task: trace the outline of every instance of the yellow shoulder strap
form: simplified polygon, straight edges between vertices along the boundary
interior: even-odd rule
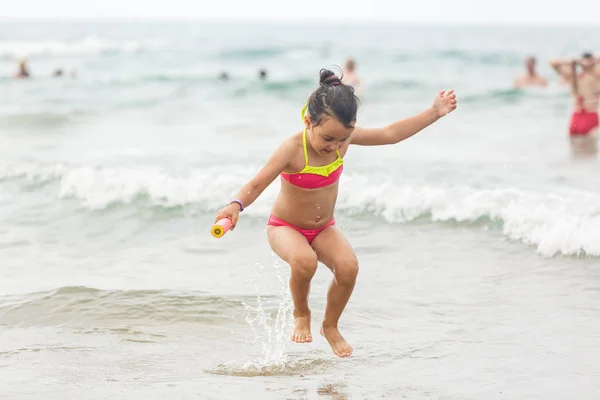
[[[308,166],[308,156],[306,138],[306,127],[303,132],[303,146],[305,162],[305,166]]]
[[[308,105],[308,101],[302,109],[301,114],[301,118],[303,125],[304,123],[304,117],[307,111]]]

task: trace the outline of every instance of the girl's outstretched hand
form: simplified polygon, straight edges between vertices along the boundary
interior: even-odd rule
[[[233,231],[237,223],[239,215],[240,209],[238,203],[232,203],[220,210],[217,214],[215,218],[215,223],[223,218],[228,218],[232,221],[231,230]]]
[[[437,112],[439,117],[443,117],[456,109],[457,105],[457,101],[456,96],[453,89],[447,90],[441,90],[436,96],[433,103],[433,107]]]

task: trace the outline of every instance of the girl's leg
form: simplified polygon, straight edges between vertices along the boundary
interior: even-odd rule
[[[310,311],[308,305],[308,297],[311,281],[316,271],[318,263],[317,257],[314,250],[310,246],[306,238],[296,230],[287,226],[267,226],[268,241],[272,250],[282,259],[291,266],[290,289],[294,305],[294,329],[291,340],[298,343],[312,342],[310,326]]]
[[[325,229],[313,240],[312,245],[316,252],[319,260],[324,264],[334,273],[334,277],[330,285],[327,297],[327,305],[321,331],[331,346],[335,354],[341,357],[346,357],[352,355],[352,348],[341,335],[338,329],[338,321],[353,291],[358,271],[358,262],[351,245],[338,228],[334,225]]]

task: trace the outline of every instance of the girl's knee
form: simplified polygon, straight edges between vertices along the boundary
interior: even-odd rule
[[[341,257],[340,259],[336,260],[334,272],[336,280],[340,284],[350,284],[354,283],[358,274],[359,268],[358,261],[355,255],[353,254],[346,257]]]
[[[303,279],[311,279],[314,275],[317,269],[318,263],[317,255],[313,252],[304,252],[295,254],[291,257],[290,262],[293,277]]]

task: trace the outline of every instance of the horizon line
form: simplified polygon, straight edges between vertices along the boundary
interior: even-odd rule
[[[397,24],[423,26],[435,25],[440,26],[473,26],[540,27],[561,27],[586,28],[599,27],[596,21],[587,22],[564,21],[490,21],[480,20],[476,21],[442,20],[397,19],[387,18],[342,18],[335,20],[320,18],[275,17],[269,18],[260,17],[256,18],[228,17],[157,17],[135,16],[114,16],[106,17],[80,16],[60,17],[56,16],[46,17],[9,17],[0,15],[0,21],[7,22],[52,22],[56,23],[63,22],[181,22],[226,23],[252,23],[287,24],[291,23],[343,25],[348,24],[367,24],[371,23],[384,24]]]

